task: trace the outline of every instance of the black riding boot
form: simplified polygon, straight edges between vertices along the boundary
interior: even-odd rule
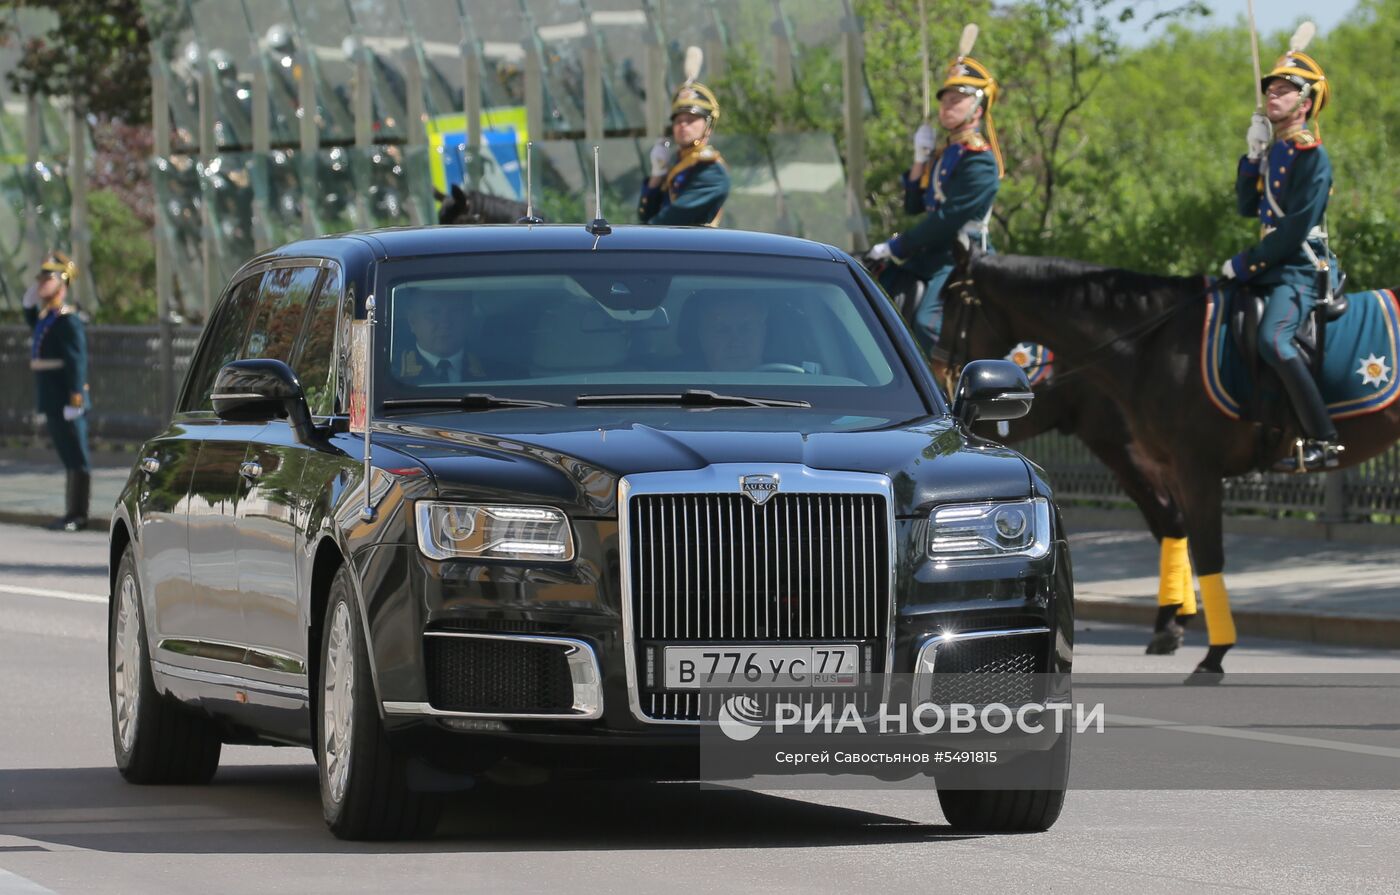
[[[91,474],[86,469],[68,472],[68,481],[66,507],[63,527],[64,531],[80,531],[86,528],[88,520]]]
[[[1336,467],[1339,463],[1338,455],[1343,448],[1337,443],[1338,435],[1319,390],[1306,364],[1300,356],[1281,360],[1274,368],[1282,381],[1307,439],[1299,444],[1292,455],[1281,460],[1274,467],[1275,471],[1299,473],[1319,469]]]

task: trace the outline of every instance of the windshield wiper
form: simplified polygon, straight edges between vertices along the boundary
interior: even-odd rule
[[[484,393],[469,393],[461,396],[387,399],[382,403],[386,409],[397,408],[450,408],[468,411],[516,408],[562,407],[559,403],[545,401],[502,397]]]
[[[811,404],[805,401],[718,394],[710,390],[689,389],[677,394],[651,393],[629,394],[596,394],[580,395],[576,400],[576,405],[670,405],[704,407],[781,407],[810,408]]]

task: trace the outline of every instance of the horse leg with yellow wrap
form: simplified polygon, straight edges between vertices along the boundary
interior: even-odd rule
[[[1224,673],[1223,658],[1236,641],[1236,631],[1223,574],[1224,562],[1223,525],[1221,506],[1223,499],[1223,483],[1218,467],[1204,458],[1184,455],[1177,466],[1174,489],[1190,538],[1190,557],[1199,580],[1208,638],[1207,653],[1184,683],[1196,685],[1220,683]]]

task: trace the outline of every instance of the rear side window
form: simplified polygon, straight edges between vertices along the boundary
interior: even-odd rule
[[[274,269],[267,272],[263,281],[256,314],[241,357],[245,359],[271,358],[290,363],[292,351],[301,328],[309,300],[320,274],[319,267],[290,267]]]
[[[180,412],[187,412],[213,409],[210,396],[217,373],[222,366],[236,359],[244,342],[250,321],[256,308],[261,276],[250,276],[235,285],[230,293],[226,295],[209,325],[209,329],[192,364],[180,405]]]
[[[335,382],[333,365],[338,302],[342,286],[342,277],[338,266],[328,270],[306,321],[306,328],[292,366],[303,386],[312,415],[323,416],[334,413]]]

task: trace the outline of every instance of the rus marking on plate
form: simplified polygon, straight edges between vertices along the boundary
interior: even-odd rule
[[[741,476],[739,481],[741,490],[757,504],[762,505],[779,490],[779,476],[775,474],[752,474]]]

